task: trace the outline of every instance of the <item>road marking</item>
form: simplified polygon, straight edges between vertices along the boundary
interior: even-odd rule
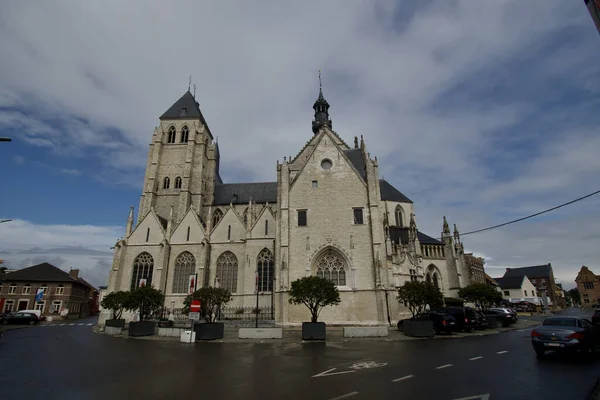
[[[91,326],[94,324],[92,323],[88,323],[87,326]]]
[[[86,324],[81,323],[79,324],[77,325],[79,326],[83,326]]]
[[[525,329],[517,330],[517,332],[523,332],[528,331],[534,329],[532,328],[529,328]]]
[[[332,372],[330,371],[334,371],[337,368],[334,368],[330,369],[321,373],[317,374],[311,377],[322,377],[340,374],[353,373],[357,371],[351,370],[353,371],[348,371]]]
[[[360,392],[352,392],[344,395],[329,399],[332,400],[338,400],[354,396],[358,394]]]
[[[70,326],[74,326],[76,324],[72,323],[70,324],[68,325]]]
[[[490,394],[482,394],[480,395],[473,396],[456,399],[453,400],[489,400],[490,396]]]
[[[65,326],[67,324],[60,324],[60,326]]]
[[[504,354],[509,352],[507,351],[501,351],[497,352],[497,354]]]
[[[373,361],[367,361],[365,362],[359,362],[354,364],[349,368],[354,369],[374,368],[381,367],[387,365],[387,363],[377,363]]]
[[[392,382],[396,382],[408,379],[414,377],[414,375],[408,375],[406,376],[392,380]]]
[[[451,364],[447,364],[445,365],[444,365],[436,367],[436,369],[441,369],[445,368],[450,367],[453,365]]]
[[[481,356],[477,356],[479,357],[475,357],[468,359],[471,361],[480,359],[484,358]]]

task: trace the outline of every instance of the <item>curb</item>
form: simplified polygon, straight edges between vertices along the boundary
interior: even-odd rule
[[[587,398],[587,400],[600,400],[600,379],[598,379],[593,388],[590,394]]]

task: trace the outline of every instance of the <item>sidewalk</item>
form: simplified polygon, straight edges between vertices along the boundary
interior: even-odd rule
[[[431,340],[448,339],[460,339],[477,336],[489,335],[524,329],[539,325],[539,321],[520,319],[512,326],[499,328],[473,331],[469,333],[459,332],[449,335],[437,335],[431,338],[416,338],[407,336],[402,332],[398,331],[395,326],[388,327],[388,337],[356,338],[343,338],[343,327],[335,326],[327,327],[327,342],[332,344],[339,343],[369,341],[389,341]],[[202,343],[280,343],[284,344],[299,343],[303,342],[301,336],[301,327],[285,327],[283,330],[283,339],[238,339],[238,327],[234,326],[225,326],[224,338],[210,341],[202,341]],[[179,338],[154,335],[155,336],[129,337],[126,330],[123,330],[120,337],[129,339],[142,340],[157,340],[179,342]],[[94,326],[94,332],[104,334],[98,326]]]

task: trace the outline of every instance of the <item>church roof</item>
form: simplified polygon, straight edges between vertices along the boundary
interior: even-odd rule
[[[522,285],[524,278],[524,276],[516,276],[512,277],[494,278],[494,279],[499,285],[502,289],[519,289],[523,286]]]
[[[247,204],[251,197],[253,202],[260,203],[264,203],[268,202],[273,203],[277,203],[277,182],[260,182],[256,183],[243,183],[221,184],[215,185],[213,205],[243,204]]]
[[[66,272],[48,263],[44,263],[18,270],[5,275],[4,279],[7,281],[32,281],[55,282],[78,282],[78,280],[72,277]]]
[[[199,118],[204,125],[207,126],[206,122],[201,112],[199,107],[199,103],[195,99],[188,89],[188,91],[170,107],[160,118],[161,120],[168,119],[188,119]]]
[[[392,201],[407,203],[413,203],[413,201],[411,200],[385,180],[380,178],[380,186],[381,200],[385,200]]]
[[[348,158],[354,166],[359,173],[362,178],[366,181],[366,170],[363,157],[362,158],[362,153],[361,149],[350,149],[348,150],[344,150],[344,152]]]
[[[389,227],[389,232],[392,242],[399,244],[400,243],[404,244],[408,243],[408,232],[409,228],[399,227]],[[421,244],[426,244],[443,245],[442,242],[427,235],[417,230],[417,238]]]
[[[516,268],[508,268],[503,277],[505,278],[512,277],[519,277],[526,276],[531,279],[532,278],[542,278],[550,276],[551,268],[551,264],[545,264],[547,265],[532,266],[528,267]]]

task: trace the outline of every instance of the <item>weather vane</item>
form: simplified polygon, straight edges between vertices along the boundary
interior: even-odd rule
[[[319,83],[320,89],[322,89],[321,76],[321,69],[319,69]]]
[[[190,91],[192,79],[192,75],[189,76],[188,91]]]
[[[193,87],[194,89],[193,96],[195,99],[196,88],[196,84],[194,84]]]

